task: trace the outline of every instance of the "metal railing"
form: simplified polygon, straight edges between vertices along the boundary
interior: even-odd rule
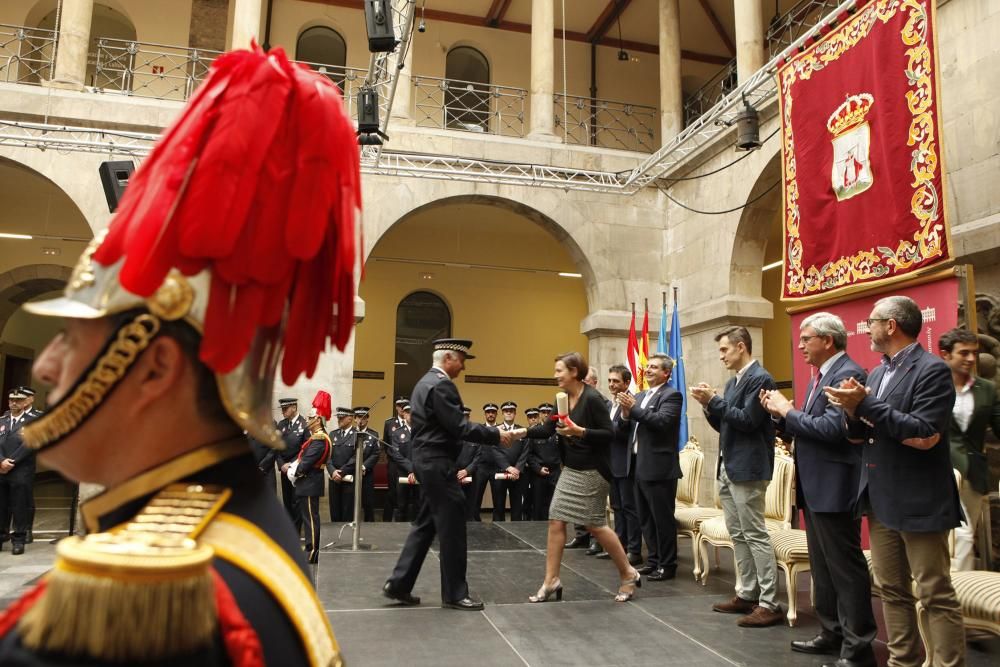
[[[0,80],[7,82],[39,85],[42,81],[52,79],[57,38],[57,34],[54,30],[0,24]]]
[[[416,125],[420,126],[516,137],[524,136],[525,103],[527,91],[521,88],[421,76],[413,76],[415,98],[414,103]]]
[[[655,129],[657,121],[657,109],[653,107],[608,100],[577,96],[565,96],[556,92],[554,96],[554,106],[556,134],[563,137],[566,143],[643,152],[652,152],[657,147],[655,141]]]
[[[765,38],[770,59],[789,46],[809,30],[840,4],[840,0],[801,0],[783,15],[774,17],[770,24]]]
[[[737,60],[733,58],[700,88],[684,101],[684,120],[685,128],[713,107],[728,94],[738,86],[737,68]]]
[[[357,110],[356,105],[358,92],[365,80],[367,70],[359,68],[301,61],[292,61],[307,66],[328,78],[338,86],[343,94],[346,108],[353,119],[357,121]],[[380,102],[384,92],[380,90]]]
[[[92,71],[88,66],[90,85],[99,90],[117,92],[134,96],[173,100],[186,100],[206,75],[211,64],[222,52],[217,51],[107,38],[98,39],[96,54],[91,54]]]

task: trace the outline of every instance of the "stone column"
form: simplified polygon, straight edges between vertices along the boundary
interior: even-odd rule
[[[553,0],[532,0],[531,37],[530,117],[529,138],[546,141],[559,141],[554,132],[554,7]]]
[[[734,0],[735,29],[737,60],[738,83],[742,84],[747,80],[766,63],[765,47],[764,43],[765,29],[763,10],[760,2],[747,2],[743,0]]]
[[[403,61],[403,69],[399,73],[391,114],[391,118],[407,121],[411,119],[411,109],[413,88],[412,77],[414,41],[416,34],[415,30],[411,35],[409,43],[406,49]]]
[[[679,0],[659,0],[659,73],[660,93],[661,145],[664,145],[676,136],[684,127],[683,108],[683,96],[681,84],[681,56]]]
[[[262,13],[262,0],[233,0],[235,4],[233,18],[232,36],[229,49],[248,49],[252,39],[260,43],[260,29]]]
[[[46,84],[53,87],[77,90],[82,90],[85,83],[93,10],[93,0],[64,0],[61,13],[54,77]]]

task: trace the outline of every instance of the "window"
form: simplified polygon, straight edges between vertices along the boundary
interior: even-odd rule
[[[299,35],[296,45],[296,60],[307,64],[313,69],[325,74],[343,89],[344,78],[346,65],[346,43],[342,36],[334,30],[325,26],[315,26],[305,30]]]
[[[394,387],[393,396],[410,396],[415,385],[431,365],[434,339],[451,337],[451,315],[448,307],[441,297],[427,291],[419,291],[410,294],[401,301],[397,309]]]
[[[462,46],[455,48],[448,52],[446,60],[446,70],[447,88],[445,92],[445,123],[448,128],[470,131],[488,133],[490,128],[490,70],[489,63],[484,55],[474,48]]]

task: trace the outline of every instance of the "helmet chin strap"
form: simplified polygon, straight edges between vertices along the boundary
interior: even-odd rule
[[[28,447],[37,450],[56,444],[74,431],[92,415],[126,374],[140,354],[144,351],[159,332],[161,327],[159,318],[148,313],[141,313],[114,332],[99,355],[61,400],[41,417],[25,427],[22,432],[23,440]]]

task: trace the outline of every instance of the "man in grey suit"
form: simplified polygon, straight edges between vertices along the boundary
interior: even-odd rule
[[[822,388],[838,385],[849,378],[864,382],[867,374],[845,353],[848,336],[842,320],[832,313],[820,312],[809,316],[801,322],[798,347],[806,362],[816,370],[816,376],[810,381],[802,408],[798,409],[777,390],[761,392],[761,403],[777,421],[777,427],[784,437],[793,437],[796,472],[797,506],[805,511],[807,540],[814,592],[814,606],[821,624],[821,632],[811,639],[791,641],[791,648],[799,653],[839,655],[838,667],[874,666],[875,658],[871,645],[877,629],[872,610],[869,572],[861,547],[860,519],[853,511],[861,470],[861,448],[848,441],[841,409],[830,404]]]
[[[740,581],[736,595],[730,600],[713,605],[713,610],[723,613],[745,614],[737,623],[743,627],[764,627],[782,623],[784,618],[777,600],[776,561],[764,519],[766,489],[773,472],[775,428],[771,419],[759,401],[760,390],[774,390],[776,386],[771,376],[752,356],[752,340],[746,327],[736,326],[725,330],[716,336],[721,362],[737,374],[726,383],[723,396],[705,382],[691,388],[691,394],[702,404],[709,424],[720,433],[720,453],[717,472],[719,494],[728,531],[732,539]]]
[[[934,648],[929,662],[936,666],[957,666],[965,663],[965,638],[962,614],[950,578],[949,532],[961,522],[959,494],[951,466],[949,430],[956,394],[950,368],[942,359],[924,350],[917,340],[922,327],[922,313],[916,302],[905,296],[889,296],[876,302],[868,320],[872,350],[883,353],[883,363],[871,371],[866,387],[849,378],[838,387],[825,387],[829,400],[844,410],[850,439],[862,445],[862,470],[857,503],[868,514],[874,576],[880,582],[891,665],[920,666],[922,648],[917,626],[914,591],[928,613],[929,643]]]

